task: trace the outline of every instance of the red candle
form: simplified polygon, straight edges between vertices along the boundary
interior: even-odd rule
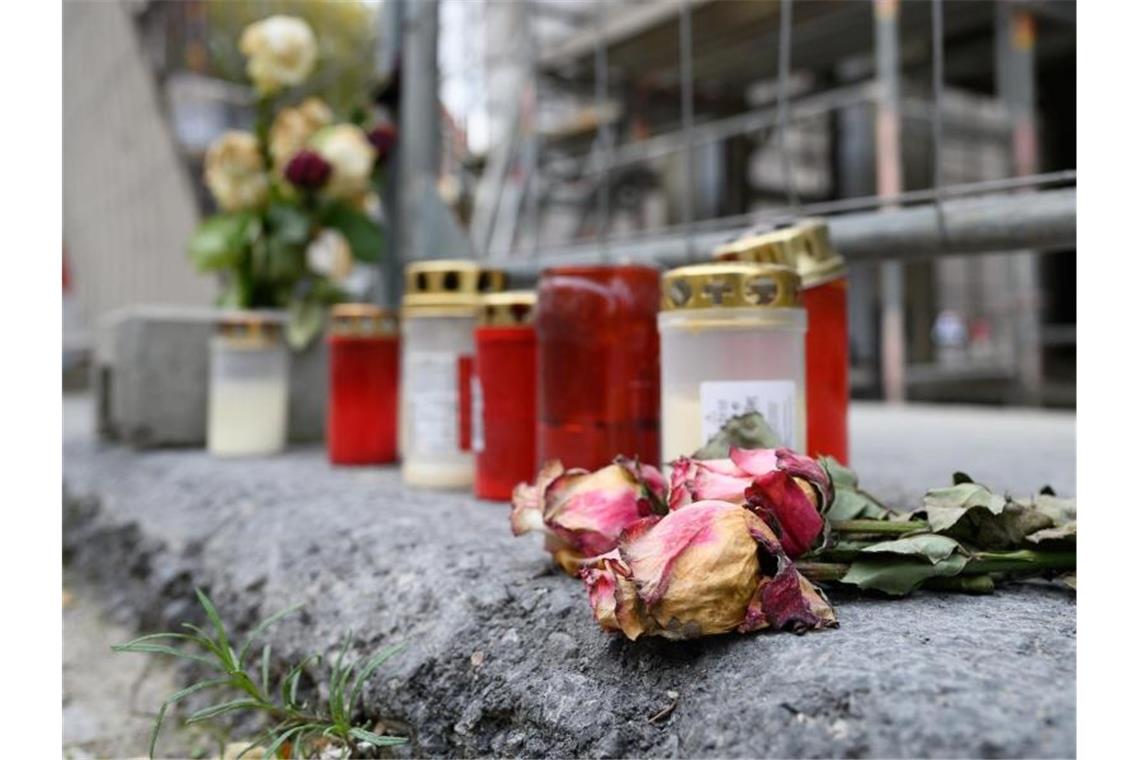
[[[846,276],[803,289],[802,298],[808,317],[805,352],[806,361],[807,447],[809,456],[831,455],[846,465],[848,461],[848,436],[847,421],[848,399],[847,288]]]
[[[620,454],[657,465],[659,456],[659,347],[656,319],[660,298],[659,271],[651,267],[598,265],[559,267],[545,270],[540,277],[535,323],[538,342],[539,401],[538,462],[559,458],[566,467],[601,468]]]
[[[716,249],[715,257],[722,260],[746,260],[784,264],[795,267],[803,282],[802,302],[807,312],[808,324],[805,340],[807,429],[807,454],[816,457],[826,455],[834,457],[844,464],[848,464],[848,430],[847,417],[849,397],[847,318],[846,304],[847,282],[845,261],[832,247],[825,221],[807,218],[794,226],[747,237]]]
[[[397,454],[397,392],[399,372],[399,347],[397,320],[393,313],[368,304],[340,304],[332,308],[329,342],[329,390],[327,412],[327,451],[331,463],[350,465],[394,462]]]
[[[478,327],[474,330],[475,350],[475,366],[472,387],[472,429],[471,442],[476,456],[475,495],[481,499],[508,500],[518,482],[533,480],[536,469],[536,388],[537,378],[536,337],[532,322],[535,294],[529,291],[515,291],[484,296]]]

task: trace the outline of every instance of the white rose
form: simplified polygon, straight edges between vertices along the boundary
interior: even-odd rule
[[[330,197],[346,199],[357,199],[364,195],[369,189],[375,153],[365,134],[359,127],[349,124],[340,124],[319,130],[310,141],[311,147],[332,166],[332,173],[324,190]]]
[[[336,229],[324,229],[311,241],[306,249],[306,261],[310,269],[335,281],[343,281],[351,274],[354,264],[350,245],[345,237]]]
[[[240,50],[247,58],[247,73],[260,93],[270,95],[285,86],[294,86],[303,82],[313,70],[317,57],[317,42],[311,27],[303,20],[295,17],[276,15],[251,24],[243,31],[239,45]]]
[[[332,123],[333,115],[329,107],[318,98],[309,98],[296,107],[282,109],[275,118],[268,135],[269,149],[275,169],[278,173],[283,172],[290,159],[305,146],[310,137],[319,129]]]
[[[234,211],[250,209],[261,205],[267,197],[269,183],[256,137],[250,133],[238,131],[227,131],[212,143],[206,153],[204,179],[219,206],[225,211]]]

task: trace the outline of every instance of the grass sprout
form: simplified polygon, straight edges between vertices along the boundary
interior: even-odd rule
[[[243,755],[257,747],[263,747],[265,758],[274,758],[286,751],[291,758],[312,756],[330,745],[340,748],[346,757],[363,744],[376,748],[405,744],[407,738],[378,734],[353,720],[366,681],[389,659],[403,649],[401,645],[388,646],[369,657],[346,662],[351,632],[345,639],[334,660],[329,663],[327,698],[317,697],[316,705],[298,700],[300,679],[325,660],[319,655],[311,655],[290,666],[275,685],[270,676],[271,644],[262,643],[259,656],[254,656],[254,645],[272,625],[301,608],[298,604],[262,620],[239,646],[230,636],[212,601],[202,590],[196,589],[197,598],[209,621],[212,633],[185,622],[181,625],[185,632],[155,633],[112,647],[114,651],[166,655],[206,665],[212,675],[168,696],[158,710],[148,749],[152,759],[167,709],[194,693],[215,690],[219,700],[187,716],[187,725],[208,722],[243,710],[263,714],[269,726],[248,745]]]

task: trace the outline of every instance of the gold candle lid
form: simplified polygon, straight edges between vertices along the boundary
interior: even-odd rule
[[[792,226],[749,235],[718,247],[714,252],[714,258],[720,261],[746,261],[779,264],[794,267],[800,276],[804,287],[812,287],[843,276],[846,272],[845,260],[832,247],[826,221],[817,217],[803,220]]]
[[[792,308],[800,306],[800,276],[790,267],[778,264],[768,264],[742,261],[738,262],[720,262],[692,265],[671,270],[665,273],[662,280],[662,310],[746,307],[765,308]]]
[[[533,323],[536,300],[536,291],[516,290],[490,294],[482,296],[478,319],[479,326],[513,326],[528,325]]]
[[[330,334],[348,337],[394,337],[398,335],[398,316],[396,311],[379,307],[369,303],[341,303],[332,306],[330,310]]]
[[[246,311],[225,311],[218,320],[215,329],[216,334],[225,340],[227,344],[236,347],[265,347],[281,342],[283,327],[283,319],[280,314],[251,310]]]
[[[450,316],[474,314],[480,305],[480,295],[503,291],[506,286],[506,273],[500,270],[481,267],[475,261],[454,259],[439,259],[413,262],[405,266],[405,294],[403,300],[403,311],[420,316]]]

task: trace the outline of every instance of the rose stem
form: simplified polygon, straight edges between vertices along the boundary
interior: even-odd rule
[[[993,573],[1016,573],[1020,574],[1047,571],[1061,571],[1076,569],[1076,551],[1049,552],[1030,550],[1019,550],[1007,552],[979,552],[971,559],[963,570],[962,575],[985,575]],[[808,579],[814,581],[831,581],[840,580],[850,568],[850,564],[842,562],[798,562],[795,567]]]
[[[835,521],[829,522],[832,532],[849,533],[882,534],[904,534],[919,531],[927,531],[931,529],[927,522],[918,520],[900,521],[877,520],[871,519],[859,519],[855,520]]]

